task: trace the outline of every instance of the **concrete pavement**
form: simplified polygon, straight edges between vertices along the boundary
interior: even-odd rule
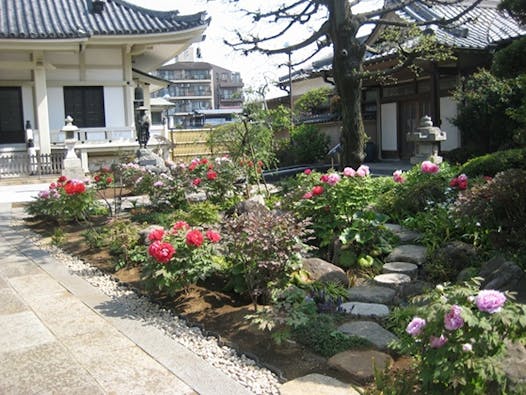
[[[250,394],[248,390],[191,352],[156,328],[137,321],[127,307],[105,295],[81,278],[68,272],[66,266],[36,246],[11,222],[13,211],[10,204],[0,204],[0,393],[5,394],[193,394]]]

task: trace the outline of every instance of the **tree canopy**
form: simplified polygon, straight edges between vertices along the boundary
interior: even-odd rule
[[[342,109],[342,124],[341,141],[343,148],[341,166],[356,166],[362,162],[364,155],[365,136],[361,114],[361,97],[362,79],[367,78],[375,78],[391,74],[408,67],[417,72],[418,61],[425,60],[440,61],[450,56],[450,52],[438,43],[433,33],[433,27],[455,23],[483,0],[470,0],[467,4],[462,0],[386,0],[382,8],[365,10],[360,12],[354,11],[364,0],[283,0],[278,7],[264,11],[258,2],[239,0],[223,0],[229,3],[236,3],[239,9],[252,19],[253,24],[266,26],[268,33],[236,31],[236,40],[224,41],[233,48],[246,54],[253,52],[257,52],[269,55],[293,53],[303,49],[307,51],[302,58],[291,65],[296,66],[313,58],[325,47],[332,47],[333,55],[332,72],[337,95],[341,97]],[[460,4],[464,5],[458,13],[448,18],[431,18],[424,20],[409,20],[398,17],[396,13],[408,6],[430,7],[434,4]],[[367,52],[375,54],[390,53],[397,54],[398,62],[388,69],[373,73],[364,69],[364,57]],[[294,42],[284,45],[283,40],[293,36],[294,28],[299,25],[310,25],[310,34],[296,38]],[[374,40],[364,39],[361,35],[361,28],[367,25],[375,27],[372,35],[381,38]]]

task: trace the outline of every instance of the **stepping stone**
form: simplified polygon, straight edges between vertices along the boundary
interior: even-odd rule
[[[307,394],[326,395],[360,395],[360,393],[349,384],[344,383],[334,378],[318,374],[311,374],[294,379],[282,385],[279,390],[281,395],[303,395]]]
[[[373,285],[369,286],[356,286],[349,289],[347,293],[349,300],[354,301],[365,302],[370,303],[391,304],[396,293],[392,288],[376,286]]]
[[[404,274],[410,276],[411,278],[415,278],[417,276],[418,266],[412,263],[406,262],[388,262],[383,265],[383,273],[393,273]]]
[[[379,351],[371,350],[348,350],[335,355],[328,360],[328,365],[341,372],[351,380],[357,381],[364,384],[373,380],[375,376],[375,369],[378,371],[382,371],[387,367],[392,366],[393,360],[390,355]]]
[[[339,307],[342,311],[353,316],[364,317],[378,318],[382,318],[386,317],[389,313],[389,309],[386,305],[373,303],[353,302],[342,303]]]
[[[420,245],[407,244],[395,247],[387,257],[386,256],[385,262],[408,262],[416,264],[420,266],[425,262],[427,254],[426,248]]]
[[[385,227],[397,236],[402,244],[414,242],[415,241],[422,237],[422,234],[405,228],[400,225],[396,224],[392,224],[386,223]]]
[[[394,288],[398,288],[402,285],[411,282],[411,278],[406,274],[390,273],[385,274],[381,274],[374,277],[374,282],[379,285]]]
[[[388,348],[388,344],[398,339],[394,334],[388,331],[375,322],[369,321],[352,321],[341,325],[338,329],[339,331],[350,336],[355,336],[368,341],[380,350],[385,350]]]

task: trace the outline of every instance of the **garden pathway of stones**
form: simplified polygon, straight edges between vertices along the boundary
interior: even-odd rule
[[[350,350],[337,354],[328,360],[330,365],[351,381],[364,384],[371,381],[374,377],[374,367],[381,369],[392,362],[391,356],[386,353],[389,343],[397,338],[394,334],[383,328],[380,324],[388,315],[390,310],[389,306],[397,305],[409,296],[422,292],[425,284],[416,278],[426,259],[426,248],[415,243],[421,235],[394,224],[386,224],[389,229],[398,236],[400,243],[386,258],[383,267],[383,274],[378,275],[368,284],[351,287],[348,291],[348,297],[349,301],[340,305],[340,309],[348,314],[352,319],[340,326],[338,330],[348,335],[355,336],[368,341],[376,349],[364,350]],[[290,395],[311,393],[326,394],[357,395],[358,391],[342,382],[326,376],[311,374],[288,382],[281,387],[281,395]]]

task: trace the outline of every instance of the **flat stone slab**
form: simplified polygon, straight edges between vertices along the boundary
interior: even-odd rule
[[[348,350],[335,355],[328,360],[328,365],[337,370],[343,373],[351,379],[364,384],[373,380],[374,378],[375,370],[382,371],[393,363],[393,360],[390,355],[376,350]]]
[[[347,293],[348,295],[348,299],[352,301],[371,303],[389,304],[392,303],[396,293],[392,288],[371,285],[371,286],[366,285],[364,286],[356,286],[349,289]]]
[[[425,262],[427,254],[426,248],[420,245],[406,244],[395,247],[387,257],[386,256],[385,262],[407,262],[416,264],[420,266]]]
[[[344,312],[352,316],[363,317],[382,318],[386,317],[389,313],[389,309],[386,305],[374,303],[354,302],[348,302],[340,305],[340,309]]]
[[[405,274],[411,277],[411,278],[415,278],[418,270],[418,266],[412,263],[406,262],[388,262],[383,265],[383,273],[392,273]]]
[[[341,325],[338,329],[339,331],[350,336],[355,336],[367,340],[377,348],[381,350],[387,350],[389,343],[398,339],[394,334],[388,331],[375,322],[369,321],[352,321]]]
[[[349,384],[344,383],[334,378],[318,374],[311,374],[297,378],[286,383],[280,387],[280,395],[304,395],[308,394],[325,395],[359,395],[360,393]]]
[[[386,274],[381,274],[374,277],[374,282],[381,286],[385,286],[393,288],[397,288],[404,284],[411,282],[411,278],[406,274],[392,273],[388,273]]]
[[[396,224],[390,224],[388,223],[384,226],[393,233],[399,238],[401,243],[410,243],[415,241],[422,237],[422,234],[405,228],[400,225]]]

